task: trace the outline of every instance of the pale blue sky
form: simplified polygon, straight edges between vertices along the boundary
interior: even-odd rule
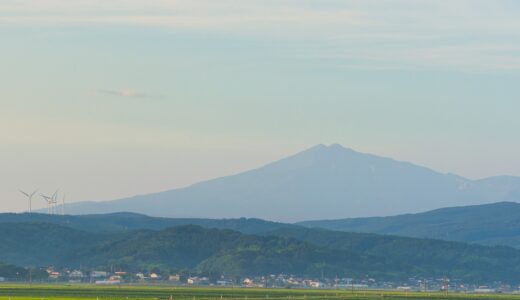
[[[357,150],[391,157],[474,178],[503,174],[520,175],[519,102],[520,62],[520,5],[518,1],[397,0],[393,1],[283,1],[238,1],[80,0],[2,0],[0,4],[0,165],[0,210],[24,210],[26,205],[15,189],[41,188],[45,193],[60,186],[72,201],[110,199],[182,186],[201,180],[242,171],[282,157],[319,143],[339,143]]]

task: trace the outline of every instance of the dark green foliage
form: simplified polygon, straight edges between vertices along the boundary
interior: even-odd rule
[[[445,275],[471,282],[482,282],[501,281],[515,283],[520,282],[520,250],[504,247],[489,247],[442,241],[356,233],[348,233],[298,227],[284,227],[259,235],[249,235],[230,230],[210,229],[190,225],[157,230],[140,230],[128,232],[99,233],[87,232],[54,224],[34,223],[0,223],[0,261],[23,266],[58,266],[103,268],[114,267],[130,271],[147,270],[188,270],[210,274],[224,274],[235,276],[288,273],[318,277],[323,275],[330,277],[338,276],[371,277],[382,279],[405,279],[411,276],[428,277],[440,277]]]
[[[429,239],[422,239],[361,233],[353,233],[333,231],[318,229],[282,229],[269,233],[278,236],[292,238],[332,249],[347,250],[356,253],[362,253],[384,259],[387,265],[381,266],[379,270],[399,276],[410,274],[421,277],[440,277],[445,276],[461,279],[467,282],[489,282],[497,280],[520,282],[520,251],[509,247],[498,246],[492,247]]]
[[[84,247],[97,243],[106,237],[101,234],[97,234],[89,233],[57,225],[45,223],[0,223],[0,261],[11,263],[24,266],[32,266],[68,264],[76,261],[71,255]]]
[[[18,278],[16,277],[23,278],[27,276],[28,272],[26,269],[12,265],[1,263],[0,264],[0,277],[7,278]]]
[[[359,218],[302,222],[298,225],[335,230],[353,232],[361,232],[398,235],[412,237],[428,238],[475,243],[486,245],[502,245],[520,248],[520,204],[512,202],[501,202],[492,204],[459,207],[445,208],[417,214],[410,214],[386,217]]]
[[[277,274],[284,273],[317,276],[324,274],[330,277],[352,275],[362,276],[370,272],[377,262],[382,260],[376,257],[365,257],[360,254],[353,253],[347,249],[341,250],[330,249],[289,238],[283,238],[272,236],[263,237],[251,236],[242,236],[233,248],[226,249],[204,261],[197,268],[215,272],[224,270],[226,274],[240,276],[248,275]]]
[[[1,277],[7,280],[14,281],[24,281],[37,280],[43,278],[47,278],[48,274],[43,270],[36,268],[24,268],[4,263],[0,263],[0,277]]]
[[[224,219],[173,218],[168,218],[152,217],[140,214],[123,212],[119,213],[92,215],[53,215],[33,213],[31,214],[25,213],[21,214],[7,213],[0,214],[0,223],[48,223],[60,225],[89,232],[101,232],[108,233],[130,231],[141,229],[145,229],[158,230],[176,226],[189,225],[197,225],[208,228],[227,229],[235,230],[244,233],[255,234],[270,231],[279,228],[286,228],[297,227],[294,225],[267,221],[259,219],[250,218]]]
[[[270,236],[266,237],[242,234],[238,232],[229,230],[205,229],[198,226],[189,225],[157,231],[138,231],[111,242],[104,242],[98,245],[79,252],[78,257],[89,257],[89,263],[94,266],[106,264],[141,268],[155,264],[166,267],[187,268],[203,272],[242,276],[289,272],[287,273],[316,275],[325,270],[331,275],[344,274],[349,270],[351,274],[369,270],[362,265],[367,263],[360,255],[352,254],[344,250],[340,251],[327,249],[293,239]]]

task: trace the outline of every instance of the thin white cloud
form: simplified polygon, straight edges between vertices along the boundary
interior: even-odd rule
[[[101,94],[114,96],[121,97],[139,98],[143,98],[148,96],[147,94],[130,89],[115,90],[109,89],[101,89],[97,91],[97,92]]]

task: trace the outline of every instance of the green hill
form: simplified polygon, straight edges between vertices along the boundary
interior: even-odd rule
[[[387,234],[412,237],[440,239],[489,245],[505,245],[520,248],[520,204],[512,202],[501,202],[492,204],[445,208],[417,214],[410,214],[387,217],[359,218],[331,220],[308,221],[297,224],[302,226],[342,231]]]
[[[520,248],[520,204],[511,202],[501,202],[493,204],[447,208],[416,214],[411,214],[388,217],[361,218],[317,221],[308,221],[295,224],[290,224],[254,219],[241,218],[233,219],[160,218],[131,213],[118,213],[102,215],[92,215],[66,216],[39,214],[0,214],[0,223],[16,223],[33,222],[50,223],[90,232],[101,233],[128,232],[141,229],[159,230],[171,227],[192,224],[207,228],[230,229],[249,234],[261,234],[283,228],[288,229],[302,226],[312,228],[320,228],[338,231],[372,233],[410,237],[426,238],[473,243],[485,245],[502,245]]]
[[[221,219],[179,218],[170,218],[152,217],[140,214],[121,212],[122,213],[82,215],[54,215],[35,213],[30,214],[26,213],[17,214],[13,213],[0,213],[0,223],[47,223],[54,224],[89,232],[101,232],[108,233],[129,231],[141,229],[145,229],[158,230],[176,226],[187,225],[197,225],[208,228],[229,229],[251,234],[261,233],[280,228],[286,228],[295,227],[296,225],[274,222],[251,218]]]
[[[114,238],[100,234],[90,233],[66,227],[47,223],[0,223],[0,261],[22,266],[42,266],[66,264],[75,262],[75,257],[72,255],[83,248],[100,242],[104,239]]]
[[[207,229],[193,225],[187,225],[156,231],[137,231],[122,238],[100,244],[78,253],[78,256],[90,258],[89,263],[93,265],[101,265],[105,264],[118,265],[127,268],[155,265],[173,268],[192,269],[202,272],[219,273],[238,275],[256,275],[276,273],[289,273],[311,275],[316,275],[325,270],[329,275],[344,274],[348,270],[359,275],[361,271],[368,271],[361,266],[372,262],[358,254],[351,253],[347,250],[341,251],[324,248],[294,239],[272,236],[265,236],[247,235],[231,230]]]
[[[54,266],[104,268],[115,267],[134,271],[155,268],[186,270],[215,274],[242,275],[255,275],[285,273],[313,276],[334,276],[372,277],[382,279],[405,279],[413,276],[432,278],[447,276],[477,283],[498,281],[520,283],[520,250],[506,247],[489,247],[452,242],[357,233],[348,233],[298,227],[280,228],[256,236],[225,229],[213,229],[192,225],[188,225],[156,230],[121,231],[108,233],[88,232],[59,225],[42,223],[0,223],[0,261],[23,266]]]
[[[0,250],[0,260],[19,265],[51,265],[76,267],[80,265],[87,267],[100,267],[115,266],[126,269],[137,270],[153,267],[187,269],[202,272],[222,273],[238,275],[252,275],[287,272],[297,274],[314,275],[330,271],[330,275],[343,274],[348,271],[352,274],[360,275],[362,271],[370,271],[370,267],[363,267],[379,260],[376,257],[369,259],[345,250],[340,251],[328,249],[293,239],[280,237],[248,235],[230,230],[208,229],[193,225],[189,225],[164,229],[159,231],[147,230],[119,233],[90,233],[53,224],[37,223],[8,223],[0,225],[0,245],[4,245]]]
[[[319,229],[280,229],[270,233],[277,236],[292,238],[332,249],[347,250],[354,253],[360,253],[381,258],[387,263],[391,263],[392,267],[384,266],[380,269],[387,273],[391,273],[398,277],[407,275],[437,277],[448,276],[465,280],[473,281],[480,277],[480,282],[489,282],[498,278],[505,280],[520,280],[518,267],[520,250],[502,246],[485,246],[456,242],[427,239],[423,239],[374,234],[341,232]]]

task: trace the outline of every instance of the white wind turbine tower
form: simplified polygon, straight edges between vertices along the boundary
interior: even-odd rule
[[[47,213],[50,214],[59,214],[59,201],[58,199],[59,197],[58,188],[52,196],[49,196],[42,194],[39,195],[47,202]],[[62,198],[61,213],[64,214],[65,212],[65,193]]]
[[[62,199],[61,211],[62,215],[65,215],[65,205],[66,195],[64,192]]]
[[[57,203],[56,198],[56,194],[55,192],[51,198],[50,202],[51,208],[51,214],[55,215],[53,214],[55,214],[56,201]]]
[[[47,207],[47,214],[50,214],[51,212],[51,208],[50,210],[51,206],[52,198],[48,196],[41,194],[39,195],[46,201]]]
[[[32,213],[32,199],[35,194],[38,190],[37,189],[30,194],[25,192],[21,190],[19,190],[20,192],[28,198],[28,208],[29,213]]]
[[[50,214],[54,214],[56,210],[55,207],[56,207],[58,191],[57,189],[56,192],[50,197],[46,195],[42,194],[40,194],[43,199],[47,202],[47,213]]]
[[[51,199],[51,206],[52,214],[57,214],[58,212],[58,193],[59,189],[57,190],[56,190]]]

